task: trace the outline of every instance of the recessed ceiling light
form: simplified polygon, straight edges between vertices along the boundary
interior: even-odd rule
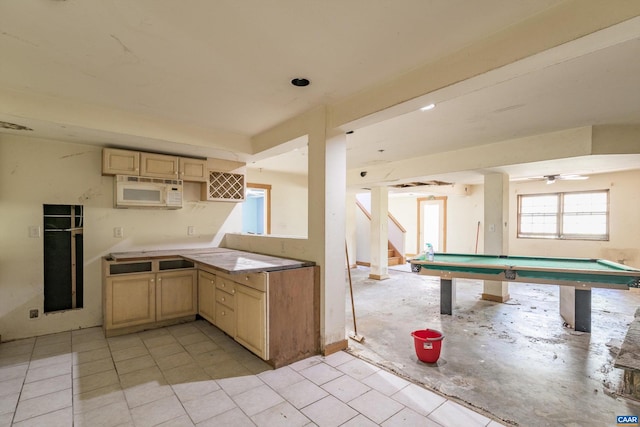
[[[420,108],[421,111],[427,111],[432,109],[435,108],[435,104],[433,103],[430,104]]]
[[[304,78],[295,78],[291,80],[291,84],[298,87],[304,87],[309,85],[310,83],[310,81],[308,79]]]

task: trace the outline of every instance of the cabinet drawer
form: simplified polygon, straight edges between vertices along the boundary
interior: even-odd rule
[[[250,274],[245,274],[237,275],[237,278],[234,277],[235,281],[249,287],[262,292],[266,292],[267,284],[267,273],[252,273]]]
[[[234,282],[225,278],[218,276],[216,282],[216,288],[230,294],[235,294],[235,286]]]
[[[235,328],[236,324],[235,317],[235,312],[231,309],[226,306],[216,302],[216,312],[215,316],[216,320],[216,326],[226,333],[232,337],[236,336],[235,335]]]
[[[235,295],[223,291],[221,292],[217,292],[215,297],[217,303],[222,304],[232,309],[235,308]]]

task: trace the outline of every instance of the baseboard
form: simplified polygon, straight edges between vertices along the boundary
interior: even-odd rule
[[[391,277],[387,274],[388,275],[385,275],[369,274],[369,278],[375,280],[383,280],[388,279]]]
[[[177,324],[189,322],[196,320],[196,315],[192,315],[183,317],[150,323],[120,328],[106,329],[103,324],[103,331],[106,338],[111,337],[145,331],[145,330],[156,329]]]
[[[496,302],[503,303],[509,300],[511,295],[507,294],[506,296],[501,296],[483,293],[482,292],[481,299]]]
[[[323,356],[328,356],[331,354],[344,350],[348,348],[348,341],[349,340],[346,339],[333,343],[325,345],[324,349],[323,350]]]
[[[369,267],[372,265],[368,262],[356,261],[356,265],[368,267]]]

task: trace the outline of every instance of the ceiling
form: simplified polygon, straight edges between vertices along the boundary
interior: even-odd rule
[[[306,147],[276,158],[264,159],[250,147],[252,137],[319,105],[332,105],[416,69],[566,2],[559,0],[430,0],[378,0],[244,1],[102,0],[27,0],[0,3],[0,51],[3,57],[0,72],[0,120],[26,126],[31,132],[0,128],[1,132],[90,144],[247,161],[249,166],[306,173]],[[640,17],[620,24],[621,31],[606,30],[569,54],[562,46],[537,58],[522,58],[529,66],[516,63],[441,89],[404,104],[361,125],[347,139],[347,165],[349,169],[369,167],[436,152],[448,151],[565,129],[600,124],[640,124]],[[587,165],[563,161],[505,167],[502,171],[518,176],[554,173],[589,173],[640,168],[640,157],[590,158]],[[291,78],[308,77],[312,84],[303,88],[290,85]],[[435,101],[437,107],[430,111],[418,111],[417,106]],[[455,179],[476,180],[478,173],[471,172]]]

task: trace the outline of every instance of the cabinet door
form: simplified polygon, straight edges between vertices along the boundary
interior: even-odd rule
[[[140,153],[136,151],[132,151],[119,149],[104,148],[103,151],[102,175],[139,175]]]
[[[199,271],[198,280],[198,314],[215,325],[215,275],[204,271]]]
[[[104,320],[106,329],[112,329],[150,323],[156,321],[155,280],[155,274],[136,274],[132,275],[115,276],[106,279]]]
[[[207,182],[207,161],[202,159],[198,159],[179,157],[179,165],[180,179],[191,182]]]
[[[238,284],[236,287],[235,302],[236,306],[236,332],[235,339],[251,351],[263,359],[268,359],[266,320],[266,293]]]
[[[195,270],[183,270],[160,273],[157,274],[156,295],[156,299],[157,321],[193,315],[197,314],[197,278]]]
[[[144,153],[140,153],[140,176],[164,178],[178,179],[178,157],[176,156],[163,155],[162,154]]]

